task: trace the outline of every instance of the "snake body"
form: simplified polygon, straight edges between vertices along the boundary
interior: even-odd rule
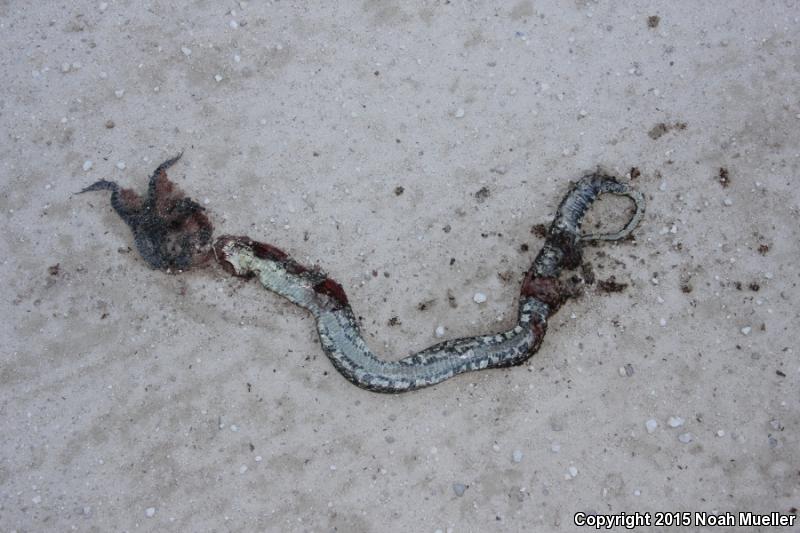
[[[365,343],[356,318],[341,285],[316,268],[305,267],[278,248],[243,237],[222,236],[213,243],[213,256],[230,274],[257,280],[268,290],[309,311],[314,317],[322,348],[338,372],[355,385],[374,392],[399,393],[434,385],[464,372],[521,365],[538,351],[546,331],[548,318],[556,312],[569,294],[568,288],[559,279],[562,270],[576,267],[580,263],[582,246],[587,242],[620,240],[631,234],[644,214],[644,196],[611,176],[595,173],[583,177],[573,185],[560,204],[541,250],[526,274],[521,289],[516,324],[508,331],[444,341],[397,361],[378,358]],[[173,188],[168,191],[175,207],[164,212],[183,247],[173,253],[181,258],[195,258],[195,266],[205,264],[212,254],[187,249],[187,243],[207,242],[211,225],[197,225],[200,207],[187,198],[177,199],[177,191]],[[616,233],[585,235],[580,233],[581,223],[589,207],[602,194],[624,195],[634,202],[635,212],[624,227]],[[143,256],[155,269],[176,263],[166,250],[158,257],[148,257],[140,245]],[[166,180],[163,164],[151,179],[148,200],[158,206],[158,188],[152,186],[154,180]],[[107,189],[117,194],[116,184],[103,181],[89,187],[83,191]],[[138,242],[150,242],[129,223]],[[180,206],[192,206],[185,216],[189,224],[183,221]]]

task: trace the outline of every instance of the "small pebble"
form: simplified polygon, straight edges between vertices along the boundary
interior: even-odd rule
[[[645,424],[647,432],[651,434],[656,430],[658,426],[658,422],[654,419],[648,419]]]
[[[259,455],[255,457],[255,461],[257,462],[261,462],[263,460],[262,456]]]
[[[104,12],[108,7],[108,3],[106,2],[102,2],[99,4],[99,8],[100,12]]]
[[[665,327],[667,324],[667,322],[665,318],[661,318],[659,322],[661,327]]]
[[[746,327],[741,328],[741,333],[744,335],[748,335],[751,333],[752,329],[750,326],[746,326]]]
[[[221,75],[218,74],[214,76],[215,81],[217,82],[221,82],[223,78]]]
[[[474,302],[480,304],[486,302],[487,298],[485,294],[480,292],[476,292],[473,297]]]
[[[122,89],[118,89],[120,90],[116,90],[115,93],[114,93],[117,98],[122,98],[124,94],[125,91]]]
[[[229,23],[229,26],[233,29],[235,29],[239,27],[239,23],[235,20],[231,20]]]
[[[693,434],[687,432],[679,435],[678,440],[682,443],[687,444],[693,441]]]
[[[90,160],[86,160],[83,164],[83,170],[86,171],[90,170],[93,166],[93,162]]]
[[[190,48],[186,47],[181,47],[181,50],[184,55],[188,57],[189,56],[192,54],[192,50]]]
[[[458,497],[462,497],[464,494],[467,488],[464,484],[460,483],[454,483],[452,487],[453,487],[454,492]]]
[[[32,497],[32,502],[37,505],[41,503],[42,499],[40,495],[36,495]]]
[[[551,445],[551,451],[554,453],[559,453],[560,451],[560,444],[556,442],[553,442]]]
[[[716,433],[718,437],[724,437],[725,435],[725,431],[721,429],[716,432]]]
[[[522,461],[523,455],[522,451],[520,450],[514,450],[512,454],[512,458],[513,462],[518,463]]]
[[[578,473],[578,469],[574,466],[570,466],[568,469],[569,476],[572,478],[574,478],[576,477]]]
[[[499,445],[495,444],[493,444],[492,447],[493,451],[497,452],[501,450],[500,449]]]
[[[444,327],[440,325],[441,326],[437,326],[435,330],[435,335],[437,338],[441,338],[443,337],[445,333],[445,329]]]
[[[109,120],[106,121],[105,126],[108,129],[112,129],[116,126],[115,125],[114,121],[109,119]]]
[[[731,199],[727,198],[723,202],[725,206],[731,206],[733,205],[733,201]]]
[[[463,118],[465,114],[465,110],[462,108],[458,108],[455,113],[455,117],[458,118]]]
[[[623,377],[627,376],[626,375],[626,372],[624,367],[619,367],[618,371],[620,376]]]
[[[63,63],[61,66],[61,70],[63,73],[67,73],[70,71],[71,67],[69,63]]]
[[[667,187],[667,183],[662,181],[660,185],[659,186],[659,190],[663,192],[664,191],[666,191]]]
[[[126,163],[123,161],[119,161],[116,163],[116,167],[120,170],[124,170],[126,167]]]
[[[155,514],[156,513],[156,509],[153,507],[151,507],[146,509],[145,513],[148,518],[152,518]]]
[[[240,474],[244,474],[248,469],[249,468],[245,465],[241,465],[239,470]]]
[[[683,425],[685,421],[683,418],[677,416],[673,416],[668,419],[668,425],[673,428],[679,427]]]

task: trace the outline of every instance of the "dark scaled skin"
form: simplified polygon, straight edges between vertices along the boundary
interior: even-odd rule
[[[106,180],[100,180],[82,190],[79,194],[94,191],[111,191],[111,207],[130,228],[134,235],[136,248],[142,257],[152,268],[173,271],[185,270],[205,264],[211,258],[209,245],[213,230],[212,224],[204,212],[204,208],[184,194],[167,176],[166,171],[179,160],[182,153],[160,165],[150,177],[147,193],[144,198],[132,190],[119,187],[117,183]]]

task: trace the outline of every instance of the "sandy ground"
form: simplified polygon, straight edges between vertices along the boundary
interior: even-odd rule
[[[0,2],[3,86],[0,90],[2,259],[0,531],[572,531],[576,511],[781,511],[800,507],[800,365],[797,360],[800,136],[798,2],[610,2],[576,1],[356,3],[334,9],[331,2],[71,2],[42,4]],[[320,264],[345,286],[373,349],[395,359],[431,344],[439,324],[450,338],[501,329],[513,323],[520,280],[542,243],[530,226],[549,221],[569,182],[600,165],[632,181],[649,197],[648,213],[633,242],[589,249],[585,257],[598,281],[612,276],[629,286],[621,293],[602,293],[594,283],[555,316],[541,350],[526,366],[461,376],[433,388],[395,397],[364,392],[341,378],[322,354],[309,315],[268,292],[215,271],[172,276],[150,270],[134,251],[131,233],[111,211],[106,194],[71,195],[96,179],[108,178],[141,190],[156,164],[184,149],[184,158],[170,174],[186,191],[206,204],[219,232],[243,234],[280,246],[304,262]],[[593,219],[612,227],[624,218],[624,202],[603,201]],[[489,297],[480,306],[472,300],[478,290]]]

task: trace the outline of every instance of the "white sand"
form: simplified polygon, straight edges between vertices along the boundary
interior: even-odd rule
[[[81,531],[571,531],[575,511],[782,511],[799,506],[798,228],[800,156],[800,31],[794,2],[598,2],[537,1],[512,3],[358,2],[335,10],[331,2],[77,2],[0,4],[2,87],[0,94],[2,306],[0,365],[0,531]],[[154,166],[183,149],[186,155],[170,174],[191,196],[207,203],[218,233],[244,234],[281,247],[308,264],[318,263],[344,284],[372,348],[390,358],[433,344],[438,325],[449,339],[503,328],[513,322],[520,279],[542,243],[529,229],[550,219],[570,180],[601,165],[623,177],[635,166],[650,207],[634,243],[590,248],[585,255],[597,277],[629,284],[623,293],[601,294],[593,287],[561,309],[531,365],[462,376],[430,389],[396,397],[364,392],[341,378],[323,356],[310,317],[278,297],[218,272],[171,276],[151,270],[131,251],[133,236],[109,208],[107,194],[70,195],[104,177],[141,190]],[[625,202],[605,200],[593,220],[618,225]],[[729,188],[717,180],[720,166],[729,170]]]

